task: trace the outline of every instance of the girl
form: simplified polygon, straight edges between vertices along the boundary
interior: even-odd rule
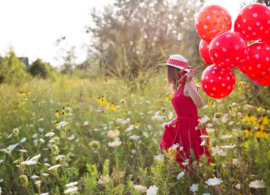
[[[160,145],[161,148],[167,151],[170,147],[180,145],[177,148],[176,162],[178,162],[181,168],[189,173],[189,175],[192,170],[192,161],[190,153],[190,149],[193,149],[196,158],[199,163],[200,155],[205,154],[208,158],[208,166],[211,162],[211,159],[209,143],[209,137],[203,138],[203,135],[208,136],[204,125],[201,129],[198,126],[198,120],[201,119],[198,115],[197,107],[199,108],[203,106],[203,102],[202,98],[198,92],[196,87],[192,79],[194,75],[194,69],[187,70],[185,75],[187,76],[186,81],[181,84],[179,82],[181,78],[179,72],[183,69],[187,67],[187,59],[180,55],[171,55],[166,64],[158,64],[167,66],[167,90],[171,85],[171,89],[174,93],[171,101],[175,110],[177,117],[165,125],[165,131],[161,140]],[[220,192],[218,188],[216,192]]]

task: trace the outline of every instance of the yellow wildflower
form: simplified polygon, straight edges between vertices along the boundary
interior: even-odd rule
[[[59,111],[57,109],[55,115],[58,119],[59,115]]]
[[[62,158],[58,158],[60,159],[57,159],[60,163],[64,160]]]
[[[58,127],[59,123],[58,120],[55,125],[55,127]]]
[[[264,115],[259,119],[259,122],[262,122],[263,125],[268,125],[269,123],[268,116],[267,118],[266,114],[262,114]]]
[[[258,119],[250,114],[248,114],[242,121],[243,122],[247,122],[245,121],[249,122],[247,123],[254,122]]]
[[[61,115],[64,115],[65,113],[65,108],[64,106],[61,112]]]
[[[210,99],[207,104],[208,106],[212,106],[213,104],[213,103],[212,99]]]
[[[260,130],[256,132],[256,138],[263,138],[268,139],[268,137],[266,133],[261,130]]]
[[[138,128],[140,124],[141,123],[135,122],[134,125],[135,128]]]
[[[259,130],[264,131],[265,128],[263,124],[261,123],[263,122],[259,122],[257,126],[257,128],[258,132]]]
[[[106,104],[106,99],[103,95],[102,98],[99,98],[98,101],[100,104]]]
[[[117,108],[117,106],[116,108],[112,102],[111,107],[111,109],[114,110]]]
[[[250,127],[249,127],[242,132],[245,133],[245,137],[247,138],[252,137],[252,132]]]
[[[259,112],[263,112],[264,109],[262,107],[258,107],[260,108],[257,108],[258,113]]]

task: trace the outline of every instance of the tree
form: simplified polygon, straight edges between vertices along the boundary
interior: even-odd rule
[[[189,64],[202,63],[198,49],[200,39],[196,32],[195,27],[194,14],[198,12],[203,2],[196,0],[180,0],[176,1],[166,0],[115,0],[115,4],[111,5],[105,6],[103,12],[98,12],[95,8],[91,12],[91,16],[94,26],[88,25],[86,28],[86,32],[91,34],[92,38],[92,53],[96,56],[100,58],[99,66],[110,72],[118,72],[118,76],[128,76],[131,80],[138,77],[138,72],[145,71],[154,66],[159,62],[166,60],[169,54],[173,54],[178,53],[182,54],[189,59]]]
[[[52,67],[47,63],[42,61],[41,59],[38,59],[32,63],[28,68],[27,70],[31,75],[35,77],[36,76],[40,76],[42,78],[46,79],[52,70],[53,71],[54,71]]]
[[[257,0],[258,3],[261,3],[267,5],[265,6],[270,6],[270,0]]]
[[[26,67],[24,63],[18,58],[16,56],[13,50],[12,52],[12,49],[8,55],[4,57],[0,57],[0,83],[4,82],[8,83],[17,82],[23,82],[24,79],[27,79],[26,80],[30,78],[30,75],[25,71]]]

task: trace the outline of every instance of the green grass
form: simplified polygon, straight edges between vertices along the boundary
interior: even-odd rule
[[[207,97],[201,89],[200,92],[207,107],[199,109],[199,116],[207,116],[211,119],[206,124],[210,136],[211,148],[232,144],[236,146],[230,149],[221,149],[227,154],[223,156],[216,154],[212,157],[213,164],[209,167],[205,167],[207,159],[202,167],[194,164],[196,173],[190,178],[187,173],[180,179],[175,178],[182,170],[175,164],[172,157],[160,150],[159,143],[164,131],[160,124],[170,121],[168,116],[171,111],[176,118],[170,99],[165,89],[166,81],[164,73],[151,78],[147,86],[143,88],[137,83],[131,86],[120,80],[114,79],[77,80],[60,77],[54,82],[47,80],[33,80],[22,85],[0,84],[0,121],[1,135],[0,144],[2,150],[13,144],[19,143],[10,153],[2,151],[0,155],[1,164],[1,186],[3,194],[39,194],[43,193],[56,194],[61,194],[68,189],[65,185],[71,182],[77,182],[77,191],[81,194],[141,194],[137,185],[145,186],[142,191],[154,185],[158,186],[158,194],[192,194],[189,187],[193,184],[198,184],[198,190],[197,194],[212,193],[205,182],[211,174],[222,179],[222,187],[224,194],[249,194],[269,194],[270,181],[268,177],[270,173],[269,168],[270,157],[269,148],[269,139],[256,139],[256,130],[258,119],[255,123],[247,124],[241,120],[249,113],[255,116],[264,114],[269,115],[269,105],[254,98],[248,99],[253,90],[248,83],[239,85],[239,78],[232,94],[220,101]],[[108,130],[119,130],[118,138],[121,144],[117,147],[109,147],[109,143],[116,140],[107,136]],[[265,188],[258,189],[250,188],[249,184],[256,180],[264,180]],[[24,165],[20,163],[40,154],[36,165]],[[216,112],[223,116],[228,113],[227,122],[223,123],[220,118],[217,123],[212,120]],[[245,139],[243,131],[248,125],[254,133],[251,138]],[[264,100],[268,88],[260,87],[260,95]],[[164,117],[165,121],[158,121],[151,118],[156,114]],[[161,153],[165,155],[164,161],[155,160],[155,156]],[[67,121],[66,127],[58,129],[57,122]],[[254,109],[245,110],[243,106],[248,103],[254,105]],[[48,170],[49,166],[62,165],[54,170]],[[269,135],[269,125],[264,125],[266,134]],[[221,135],[232,135],[231,138],[221,139]],[[199,178],[199,174],[206,174],[204,180]],[[18,135],[12,131],[16,128],[20,129]],[[240,191],[235,188],[236,184],[241,184]],[[53,136],[44,136],[50,132],[54,132]],[[106,103],[101,101],[102,96],[106,98]],[[20,153],[21,148],[28,151],[24,153]],[[33,174],[40,177],[36,179],[32,179]],[[19,142],[24,138],[28,139],[24,143]],[[59,110],[59,117],[56,116],[56,110]],[[42,181],[38,186],[35,181]],[[61,111],[66,111],[62,116]],[[48,173],[49,177],[42,174]],[[51,165],[46,167],[45,163]],[[22,94],[17,92],[27,92]],[[235,121],[230,125],[230,121]],[[35,145],[34,140],[38,140]],[[58,156],[59,160],[54,159]]]

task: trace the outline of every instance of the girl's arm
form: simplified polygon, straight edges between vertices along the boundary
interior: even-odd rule
[[[194,70],[190,70],[186,75],[187,75],[187,78],[186,83],[188,92],[193,101],[198,108],[202,107],[203,105],[203,100],[199,93],[198,92],[196,87],[192,80],[191,80],[194,74]]]
[[[177,118],[174,119],[168,123],[172,126],[176,124],[176,122]]]

